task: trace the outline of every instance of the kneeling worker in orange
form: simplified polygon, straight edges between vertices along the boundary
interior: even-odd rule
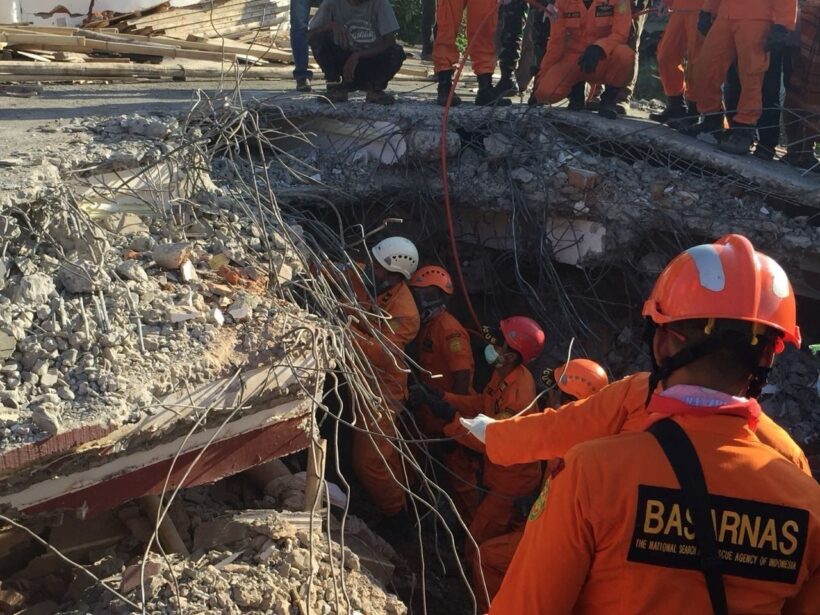
[[[616,100],[620,90],[630,82],[636,54],[627,44],[632,25],[631,4],[625,0],[557,0],[555,5],[558,15],[554,22],[546,52],[542,60],[536,82],[534,95],[537,102],[554,104],[568,97],[570,110],[582,110],[584,106],[584,83],[601,84],[606,86],[601,98],[599,114],[609,119],[617,119]]]
[[[404,472],[399,453],[391,439],[398,435],[394,418],[402,410],[407,394],[407,367],[403,355],[405,346],[416,337],[420,324],[419,312],[407,283],[418,266],[418,252],[413,243],[402,237],[389,237],[372,248],[375,303],[370,309],[376,309],[388,318],[380,318],[354,328],[357,344],[369,361],[383,398],[381,407],[358,407],[357,422],[359,427],[368,431],[354,431],[352,458],[354,471],[382,514],[393,518],[405,510]]]
[[[445,269],[435,266],[425,266],[416,271],[409,283],[421,316],[421,326],[417,340],[417,360],[422,370],[420,377],[423,384],[444,393],[463,395],[472,393],[474,362],[469,334],[461,324],[446,308],[454,290],[452,279]],[[440,455],[449,475],[450,490],[459,513],[466,522],[471,519],[478,505],[478,495],[475,489],[479,462],[477,454],[457,445]],[[415,420],[422,433],[432,438],[441,438],[446,422],[434,415],[429,406],[423,402],[413,405]],[[413,403],[413,388],[410,399]]]
[[[800,346],[795,297],[785,272],[773,259],[756,251],[746,237],[730,234],[711,244],[697,246],[680,254],[662,271],[642,311],[654,327],[650,348],[656,363],[652,378],[664,386],[647,401],[648,417],[643,431],[599,439],[576,446],[565,457],[563,470],[555,473],[543,513],[533,515],[489,614],[536,613],[757,613],[816,613],[820,598],[820,486],[755,436],[761,410],[756,400],[776,356],[789,343]]]
[[[480,565],[477,557],[472,561],[473,583],[479,603],[479,612],[485,612],[488,605],[484,603],[484,593],[482,589],[482,575],[490,600],[496,595],[524,532],[523,527],[512,532],[487,540],[479,545]],[[586,359],[574,359],[552,372],[552,377],[556,388],[549,392],[555,396],[549,402],[557,407],[569,401],[583,399],[595,393],[608,384],[608,378],[604,369],[596,362]],[[542,488],[529,514],[534,514],[544,506],[544,501],[549,488],[548,482],[552,473],[559,465],[559,460],[552,460],[548,463]]]
[[[722,87],[730,66],[736,59],[741,92],[737,110],[729,136],[720,143],[721,149],[735,154],[747,154],[753,141],[755,128],[762,112],[762,91],[764,76],[769,66],[769,49],[784,47],[791,31],[795,29],[797,14],[797,0],[706,0],[701,13],[701,30],[707,32],[694,70],[694,83],[699,110],[704,116],[699,132],[716,132],[722,129]]]

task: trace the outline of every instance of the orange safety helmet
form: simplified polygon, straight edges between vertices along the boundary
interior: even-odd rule
[[[546,343],[546,334],[538,324],[530,318],[522,316],[514,316],[500,321],[500,326],[504,339],[509,347],[517,351],[521,356],[524,363],[528,363],[540,355]]]
[[[416,271],[409,282],[409,286],[414,288],[437,287],[447,294],[452,295],[454,291],[452,279],[446,270],[437,266],[425,266]]]
[[[609,384],[608,376],[602,366],[591,360],[583,359],[574,359],[554,370],[553,376],[559,389],[566,394],[578,399],[583,399],[590,396]]]
[[[796,300],[786,273],[775,260],[755,250],[748,238],[737,234],[729,234],[712,244],[699,245],[685,251],[672,260],[660,274],[650,295],[644,305],[642,313],[656,324],[661,325],[683,320],[700,319],[736,320],[753,323],[753,335],[762,332],[762,327],[770,327],[782,333],[784,341],[800,347],[801,335],[796,322]],[[783,344],[777,343],[777,350],[782,352]]]

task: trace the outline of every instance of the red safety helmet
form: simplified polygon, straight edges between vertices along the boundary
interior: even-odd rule
[[[524,363],[528,363],[540,355],[546,343],[546,335],[542,328],[532,319],[522,316],[514,316],[500,321],[501,332],[508,346],[520,354]]]
[[[730,233],[714,243],[696,246],[685,251],[672,260],[660,274],[650,295],[644,305],[642,314],[658,325],[693,319],[710,319],[743,321],[772,328],[782,333],[784,341],[800,347],[801,335],[796,322],[796,300],[787,275],[777,262],[756,250],[746,237]],[[781,342],[778,346],[778,352],[784,347]]]
[[[608,376],[602,366],[591,360],[582,358],[571,360],[553,371],[553,376],[559,389],[566,394],[578,399],[583,399],[590,396],[609,384]]]
[[[409,286],[414,288],[437,287],[447,294],[452,296],[454,288],[451,277],[445,269],[437,266],[425,266],[416,271],[409,282]]]

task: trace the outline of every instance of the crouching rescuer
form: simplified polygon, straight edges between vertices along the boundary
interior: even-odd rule
[[[598,113],[609,119],[617,119],[616,101],[621,89],[630,82],[636,53],[627,45],[632,25],[632,15],[630,3],[625,0],[557,0],[555,5],[557,16],[553,24],[547,49],[541,63],[535,87],[534,97],[537,102],[555,104],[568,97],[570,110],[580,111],[584,109],[585,83],[606,85],[602,97]]]
[[[326,97],[333,103],[348,101],[348,91],[365,90],[367,102],[386,105],[396,102],[393,96],[385,91],[389,82],[400,69],[406,56],[402,47],[395,42],[399,26],[396,16],[388,0],[324,0],[311,22],[308,37],[314,57],[324,73],[327,84]]]
[[[696,246],[680,254],[662,271],[642,311],[652,329],[647,337],[655,365],[649,381],[645,429],[587,442],[571,448],[553,479],[543,512],[531,515],[523,538],[489,613],[632,613],[661,611],[665,613],[816,613],[820,598],[820,485],[755,435],[764,418],[757,400],[776,355],[788,344],[801,345],[794,294],[785,272],[774,260],[756,251],[746,237],[729,235],[712,244]]]

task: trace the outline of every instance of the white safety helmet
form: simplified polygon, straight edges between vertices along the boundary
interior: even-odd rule
[[[409,280],[418,267],[419,258],[416,246],[409,240],[403,237],[397,236],[384,239],[372,248],[372,253],[375,259],[387,270],[392,272],[401,273],[405,278]]]

